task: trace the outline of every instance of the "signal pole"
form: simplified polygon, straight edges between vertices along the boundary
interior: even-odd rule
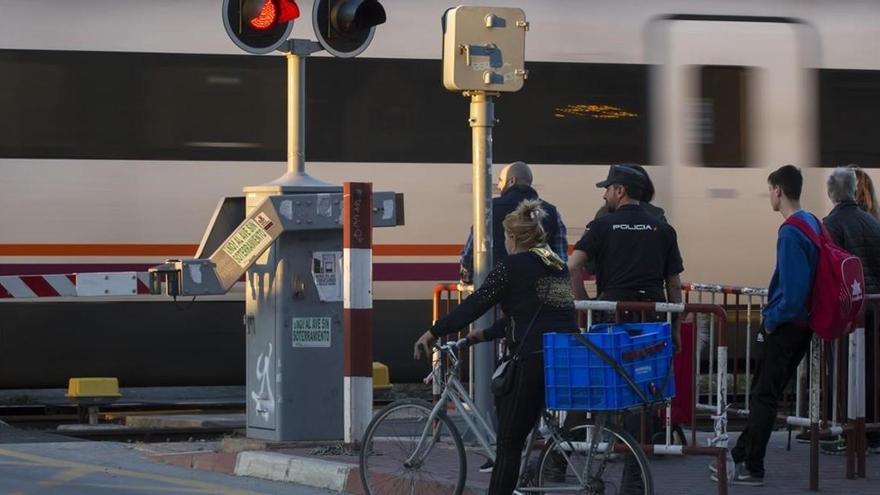
[[[483,284],[493,266],[492,183],[491,177],[493,137],[492,132],[495,122],[493,98],[499,96],[501,92],[514,92],[521,89],[527,74],[524,66],[525,34],[528,28],[524,12],[519,8],[460,6],[446,11],[442,17],[443,35],[443,83],[447,90],[460,91],[471,98],[469,123],[472,129],[472,179],[474,288],[478,288]],[[481,343],[472,348],[473,363],[471,373],[473,387],[471,391],[476,405],[491,423],[492,409],[491,378],[494,361],[493,343]],[[490,311],[476,320],[472,327],[479,329],[488,329],[494,322],[494,312]]]
[[[287,173],[269,184],[298,188],[321,188],[338,187],[313,178],[305,172],[305,131],[306,89],[305,84],[306,58],[313,53],[320,51],[324,49],[319,43],[305,39],[292,39],[287,41],[288,46],[285,54],[287,63],[287,123],[288,135],[287,158]]]
[[[472,168],[473,254],[473,283],[475,288],[482,286],[493,265],[493,246],[492,177],[491,172],[493,160],[492,133],[495,122],[493,97],[499,94],[483,91],[471,91],[463,93],[471,98],[469,123],[472,129]],[[473,348],[472,382],[474,386],[475,403],[480,411],[492,411],[492,399],[489,390],[494,361],[493,343],[481,343]],[[474,328],[483,329],[489,328],[494,322],[494,310],[483,315],[474,322]]]

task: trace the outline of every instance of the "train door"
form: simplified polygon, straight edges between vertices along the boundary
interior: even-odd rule
[[[761,19],[722,19],[678,16],[655,22],[648,39],[657,61],[652,84],[655,123],[653,132],[655,163],[668,165],[672,195],[669,216],[678,233],[688,280],[739,285],[766,286],[773,268],[775,235],[782,218],[770,209],[766,178],[772,170],[786,163],[796,164],[806,172],[816,163],[813,73],[806,68],[809,48],[805,46],[804,26],[787,22],[767,22]],[[821,188],[805,186],[816,182],[805,176],[804,206],[821,212]]]

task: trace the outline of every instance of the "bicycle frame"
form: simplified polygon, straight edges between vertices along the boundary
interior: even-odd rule
[[[493,429],[482,415],[478,413],[477,407],[457,377],[457,372],[461,362],[455,354],[454,350],[463,345],[460,341],[455,343],[439,346],[441,354],[441,363],[444,363],[443,357],[448,358],[452,364],[446,372],[443,371],[444,365],[439,366],[434,368],[425,381],[438,380],[438,383],[443,383],[443,392],[431,411],[430,415],[431,421],[427,423],[414,452],[406,462],[414,464],[417,454],[423,449],[423,444],[431,434],[430,430],[434,425],[433,419],[445,413],[447,401],[451,401],[459,412],[478,442],[490,459],[494,462],[495,458],[495,450],[492,446],[497,440]]]
[[[435,423],[432,419],[446,413],[447,401],[451,401],[460,414],[487,456],[494,462],[496,458],[496,452],[492,446],[496,441],[495,432],[484,417],[479,413],[477,407],[458,378],[457,373],[460,366],[460,359],[455,355],[455,350],[466,345],[466,340],[462,340],[437,347],[441,354],[440,365],[434,368],[424,381],[442,380],[442,392],[439,399],[432,409],[430,415],[431,421],[427,422],[413,453],[405,462],[408,467],[421,462],[430,450],[425,450],[425,442],[433,436],[432,429]],[[590,446],[583,473],[574,473],[581,487],[572,490],[579,491],[588,485],[586,478],[589,474],[592,461],[596,454],[609,452],[615,450],[606,442],[600,442],[596,434],[590,440]],[[549,411],[544,410],[541,416],[548,424],[550,437],[559,444],[564,444],[568,447],[561,452],[567,463],[572,462],[568,454],[578,446],[584,442],[574,442],[562,438],[560,426]],[[519,475],[521,481],[527,467],[531,449],[537,429],[537,425],[527,437],[521,460]],[[514,493],[543,493],[549,491],[559,491],[559,488],[549,489],[538,487],[518,487]],[[600,431],[606,420],[606,415],[600,413],[597,417],[597,427]],[[446,367],[444,357],[450,360],[451,365]]]

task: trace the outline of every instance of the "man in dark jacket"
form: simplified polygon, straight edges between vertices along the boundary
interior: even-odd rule
[[[546,233],[548,245],[563,261],[567,261],[568,257],[567,231],[560,214],[555,206],[539,198],[538,194],[532,187],[533,176],[529,166],[520,160],[505,166],[500,172],[497,186],[500,196],[493,198],[492,207],[493,214],[492,225],[493,238],[492,263],[496,263],[507,256],[504,245],[503,219],[517,207],[524,199],[540,199],[547,216],[542,224]],[[473,274],[473,230],[472,228],[460,256],[460,273],[462,282],[471,283]]]
[[[853,169],[842,167],[834,169],[827,182],[827,193],[835,206],[823,221],[832,239],[836,244],[850,253],[859,257],[862,262],[867,294],[880,294],[880,221],[860,208],[855,201],[856,177]],[[874,345],[867,345],[865,355],[866,387],[866,418],[874,418],[874,401],[875,387],[873,370],[875,365]],[[868,449],[875,453],[880,453],[880,432],[868,432],[867,437]],[[846,447],[844,441],[822,445],[823,452],[832,453],[845,453]],[[873,329],[877,314],[869,307],[866,313],[866,329]]]

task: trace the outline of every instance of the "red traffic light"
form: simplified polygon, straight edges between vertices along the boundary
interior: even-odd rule
[[[259,30],[266,30],[271,28],[276,24],[283,24],[292,21],[300,16],[300,12],[299,8],[294,0],[245,0],[242,6],[242,12],[247,19],[248,24],[253,28]]]
[[[261,54],[268,53],[277,49],[286,42],[292,30],[294,19],[298,18],[300,14],[299,8],[294,0],[223,0],[222,13],[224,27],[231,40],[238,46],[249,53]]]

